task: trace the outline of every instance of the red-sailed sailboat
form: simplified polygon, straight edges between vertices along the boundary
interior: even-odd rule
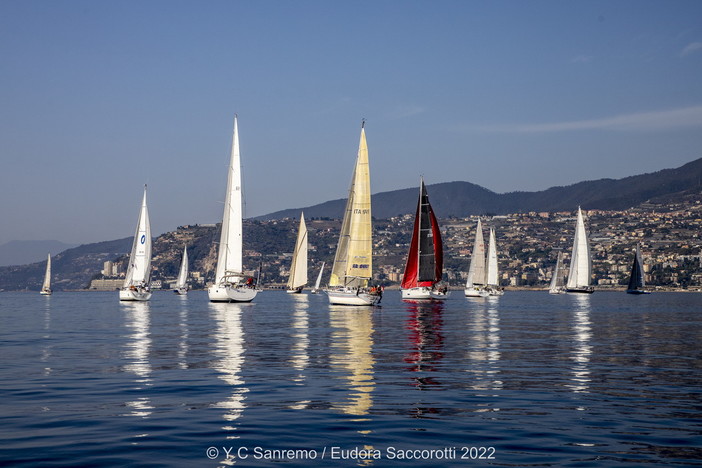
[[[413,233],[402,282],[402,299],[409,300],[444,300],[448,294],[447,285],[441,281],[443,269],[443,250],[440,229],[432,208],[429,201],[423,178],[420,181],[420,193],[415,218]]]

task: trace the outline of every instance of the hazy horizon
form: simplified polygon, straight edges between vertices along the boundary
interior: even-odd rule
[[[366,118],[373,194],[416,186],[421,174],[428,184],[465,180],[496,192],[534,191],[602,178],[621,178],[681,166],[702,156],[702,3],[695,1],[489,2],[441,1],[279,2],[213,1],[205,3],[174,2],[8,1],[0,2],[0,44],[5,72],[0,76],[0,153],[3,163],[0,244],[13,240],[53,239],[74,245],[132,236],[144,182],[149,184],[149,209],[155,235],[185,224],[220,223],[234,114],[238,113],[247,218],[345,197],[356,153],[361,119]]]

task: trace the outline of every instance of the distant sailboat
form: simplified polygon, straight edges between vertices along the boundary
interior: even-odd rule
[[[188,291],[187,283],[188,271],[188,260],[187,247],[184,247],[183,255],[180,268],[179,273],[174,290],[175,293],[179,295],[186,295]]]
[[[150,289],[150,270],[152,246],[151,230],[146,200],[146,186],[144,186],[144,192],[132,248],[129,259],[129,263],[124,283],[119,292],[119,299],[122,301],[148,301],[151,297],[152,293]]]
[[[594,293],[594,287],[590,285],[591,275],[591,260],[590,249],[581,209],[579,206],[578,211],[573,246],[570,263],[570,267],[566,287],[566,292],[573,293]]]
[[[558,251],[557,261],[553,271],[549,291],[550,294],[560,294],[565,293],[565,287],[564,282],[565,272],[563,268],[563,255],[562,251]]]
[[[464,292],[466,297],[484,297],[489,294],[485,291],[486,280],[485,269],[486,263],[485,248],[481,220],[478,220],[475,237],[467,279]]]
[[[210,302],[249,302],[253,300],[258,292],[253,278],[245,276],[243,272],[243,202],[241,188],[241,168],[237,117],[235,117],[233,130],[232,145],[227,184],[217,263],[215,274],[215,283],[207,289]]]
[[[301,215],[297,238],[293,254],[289,279],[287,285],[287,293],[301,293],[308,280],[308,235],[303,213]]]
[[[491,227],[490,229],[486,269],[486,290],[489,296],[500,296],[504,294],[504,290],[499,285],[499,279],[498,264],[496,246],[495,230]]]
[[[44,279],[41,291],[40,292],[41,295],[52,295],[51,285],[50,287],[51,279],[51,256],[49,253],[47,256],[47,262]]]
[[[447,297],[448,289],[446,285],[441,282],[443,273],[443,249],[441,235],[437,220],[431,206],[423,179],[421,177],[419,196],[415,217],[413,232],[401,286],[402,300],[443,300]]]
[[[317,277],[314,287],[310,292],[313,294],[317,294],[320,290],[321,281],[325,264],[325,262],[323,262]]]
[[[650,294],[650,291],[645,291],[645,282],[643,268],[643,264],[640,253],[639,245],[637,244],[635,251],[635,254],[630,275],[630,278],[626,292],[629,294]]]
[[[359,305],[363,306],[374,305],[380,301],[382,290],[378,288],[370,288],[369,284],[372,277],[372,230],[370,178],[368,150],[363,123],[362,125],[358,153],[351,184],[334,261],[328,287],[325,291],[331,304],[342,305]]]

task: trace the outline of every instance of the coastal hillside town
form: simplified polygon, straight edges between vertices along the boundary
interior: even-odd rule
[[[642,252],[646,283],[652,290],[681,290],[702,291],[702,204],[697,194],[662,203],[647,203],[625,211],[584,210],[592,253],[593,283],[598,289],[623,289],[627,284],[636,245]],[[563,251],[567,266],[573,241],[576,211],[536,212],[480,217],[485,230],[495,227],[501,285],[507,288],[545,289],[550,281],[558,250]],[[169,288],[175,280],[184,244],[188,246],[190,258],[190,284],[192,288],[203,288],[213,279],[216,260],[218,225],[184,226],[158,237],[154,242],[153,279],[155,288]],[[264,288],[283,288],[288,276],[299,219],[287,218],[282,220],[244,221],[244,249],[245,267],[251,276],[260,276]],[[389,288],[397,287],[401,280],[410,239],[414,216],[410,214],[374,222],[374,279]],[[444,248],[444,279],[454,288],[461,289],[466,280],[478,216],[440,219]],[[312,283],[324,261],[326,265],[322,285],[326,281],[334,255],[341,220],[325,218],[306,219],[309,232],[309,278]],[[124,255],[104,262],[102,271],[93,276],[88,289],[114,289],[120,287],[127,259]]]

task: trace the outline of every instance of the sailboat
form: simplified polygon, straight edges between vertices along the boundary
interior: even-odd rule
[[[372,230],[370,178],[368,151],[363,121],[361,129],[361,133],[357,158],[353,174],[339,239],[328,287],[325,291],[331,304],[365,306],[374,305],[380,301],[383,289],[368,287],[372,276]]]
[[[549,294],[560,294],[565,293],[564,277],[563,260],[563,251],[558,251],[557,261],[553,271],[550,285],[549,290]]]
[[[486,264],[485,249],[481,220],[478,219],[472,255],[465,287],[464,293],[466,297],[485,297],[489,294],[485,290],[485,268]]]
[[[594,287],[590,285],[591,273],[591,262],[590,249],[581,208],[578,207],[577,219],[568,277],[566,288],[566,292],[573,293],[594,293]]]
[[[187,284],[188,270],[188,260],[187,247],[184,247],[183,255],[180,268],[179,273],[174,290],[175,293],[179,295],[186,295],[188,290]]]
[[[491,226],[490,230],[486,268],[486,285],[485,289],[489,296],[500,296],[504,294],[504,290],[499,285],[499,278],[496,245],[495,230]]]
[[[320,289],[321,281],[325,264],[325,262],[323,262],[317,277],[315,284],[313,288],[310,292],[313,294],[317,294],[318,293]]]
[[[129,263],[123,287],[119,291],[119,297],[120,301],[148,301],[151,297],[152,293],[149,286],[152,244],[151,231],[146,200],[146,192],[147,188],[145,184],[142,203],[129,259]]]
[[[415,217],[413,232],[401,286],[402,300],[444,300],[448,293],[448,287],[441,281],[443,272],[443,250],[441,234],[436,217],[430,204],[423,178],[421,178],[419,196]]]
[[[304,214],[301,214],[300,222],[290,270],[290,274],[287,286],[287,293],[301,293],[308,280],[308,235],[306,225],[304,219]]]
[[[50,286],[51,278],[51,256],[49,253],[47,256],[47,262],[44,279],[41,291],[40,292],[41,295],[51,295],[52,291]]]
[[[645,281],[643,271],[643,264],[640,253],[639,245],[637,244],[635,251],[634,261],[633,261],[630,278],[626,292],[629,294],[650,294],[650,291],[645,291]]]
[[[251,302],[258,293],[254,278],[245,276],[243,272],[243,202],[241,188],[241,169],[237,118],[235,115],[233,131],[232,145],[227,184],[217,263],[215,274],[215,283],[208,288],[209,300],[213,302]]]

